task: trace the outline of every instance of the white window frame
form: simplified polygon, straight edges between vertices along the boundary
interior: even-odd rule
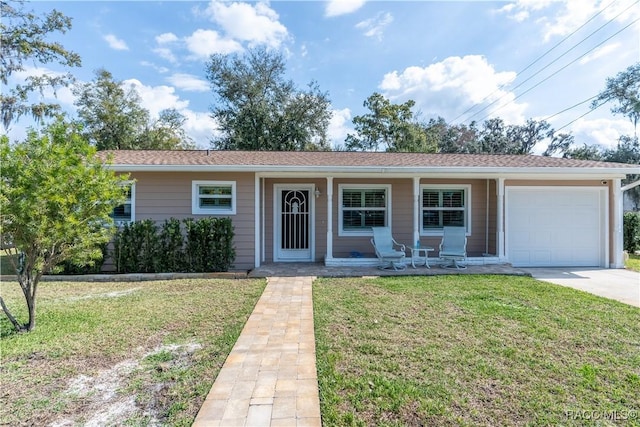
[[[348,189],[366,190],[379,189],[385,189],[386,195],[385,194],[386,204],[385,211],[386,209],[385,220],[386,226],[391,227],[391,191],[392,187],[391,184],[368,184],[364,183],[360,184],[350,184],[338,184],[338,191],[339,195],[338,200],[338,236],[372,236],[373,234],[371,230],[354,231],[352,230],[344,230],[343,225],[343,190]]]
[[[130,206],[130,212],[131,212],[129,220],[116,219],[115,215],[111,214],[115,224],[119,225],[131,223],[135,221],[135,207],[136,183],[132,179],[128,181],[124,181],[120,183],[120,186],[125,187],[130,187],[130,195],[129,199],[125,201],[125,202],[118,206],[129,204]],[[115,212],[117,206],[113,208]]]
[[[235,215],[237,202],[236,191],[236,181],[221,181],[199,180],[194,180],[192,183],[192,214],[205,215]],[[199,202],[200,198],[199,189],[202,185],[203,186],[231,187],[231,209],[213,208],[201,208]]]
[[[443,229],[425,229],[423,226],[423,212],[427,209],[423,207],[423,196],[424,190],[436,190],[440,191],[447,190],[464,190],[464,220],[467,236],[471,236],[471,219],[472,217],[471,212],[472,208],[471,199],[471,194],[472,184],[424,184],[420,186],[420,195],[419,202],[420,216],[419,220],[420,236],[443,236]]]

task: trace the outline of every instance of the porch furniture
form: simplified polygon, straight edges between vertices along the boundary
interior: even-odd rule
[[[373,235],[371,242],[374,247],[377,256],[382,263],[379,267],[381,269],[385,269],[404,270],[406,267],[405,260],[406,256],[405,252],[406,248],[404,244],[400,244],[394,240],[389,227],[372,227]]]
[[[465,227],[443,227],[443,238],[439,247],[439,257],[444,260],[449,262],[441,266],[445,268],[466,269],[467,267],[458,263],[466,260],[466,243],[467,245],[466,231]]]
[[[414,269],[416,268],[416,262],[418,262],[418,265],[423,265],[430,269],[428,261],[428,252],[434,251],[434,247],[424,246],[413,246],[409,248],[411,252],[411,264]],[[424,257],[421,256],[421,253],[423,253]],[[424,264],[420,264],[423,262],[424,260]]]

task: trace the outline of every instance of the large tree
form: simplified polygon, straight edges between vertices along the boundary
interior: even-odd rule
[[[127,87],[124,82],[115,80],[112,74],[104,69],[100,69],[95,72],[95,79],[89,83],[77,84],[74,88],[74,93],[77,97],[75,104],[78,108],[78,115],[83,126],[83,134],[89,142],[101,150],[136,149],[177,149],[190,148],[194,146],[193,141],[186,134],[183,128],[185,117],[175,109],[168,109],[161,112],[156,120],[151,119],[149,111],[142,106],[141,98],[134,87]]]
[[[60,118],[40,133],[30,129],[25,141],[11,144],[6,136],[0,137],[0,159],[2,166],[2,178],[0,182],[0,202],[2,209],[0,216],[0,231],[2,238],[2,246],[14,265],[19,285],[25,298],[29,319],[22,323],[15,317],[0,295],[0,305],[17,331],[30,331],[35,327],[36,299],[38,285],[43,274],[50,271],[58,264],[66,260],[82,265],[101,256],[100,245],[108,242],[112,234],[113,221],[110,217],[114,207],[124,201],[123,177],[118,177],[95,156],[95,148],[91,146],[80,136],[79,129]]]
[[[14,121],[24,115],[30,115],[39,122],[46,117],[51,117],[60,111],[60,105],[33,98],[39,94],[42,99],[45,89],[54,89],[69,85],[73,80],[72,74],[27,72],[27,64],[32,67],[54,63],[69,67],[81,66],[80,56],[71,51],[66,50],[62,44],[47,39],[54,33],[64,33],[71,28],[71,19],[55,9],[44,16],[39,16],[25,10],[23,1],[0,1],[0,12],[2,16],[0,23],[0,82],[7,87],[0,95],[0,118],[6,131]],[[28,75],[20,78],[21,83],[9,87],[10,77],[16,73],[24,73]]]
[[[412,110],[415,102],[410,100],[402,104],[396,104],[392,103],[380,93],[373,93],[363,104],[370,112],[353,118],[353,122],[356,133],[348,135],[345,142],[347,150],[377,151],[381,149],[388,151],[415,152],[435,152],[437,146],[432,135],[427,132],[424,126],[418,123]]]
[[[281,150],[285,151],[308,150],[324,150],[330,148],[327,139],[327,129],[331,115],[330,104],[327,94],[321,91],[316,83],[312,82],[303,90],[296,88],[293,81],[285,79],[285,63],[282,54],[262,48],[248,49],[244,54],[212,55],[206,67],[207,78],[211,84],[214,95],[214,102],[211,108],[212,116],[217,122],[220,136],[212,140],[212,146],[217,149],[236,150]]]
[[[606,79],[606,86],[604,90],[599,93],[597,97],[592,103],[592,108],[596,108],[600,106],[604,103],[612,102],[611,112],[615,114],[621,114],[630,119],[636,130],[640,116],[640,62],[638,62],[619,73],[615,77]]]

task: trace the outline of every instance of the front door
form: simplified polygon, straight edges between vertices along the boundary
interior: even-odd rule
[[[313,252],[313,197],[313,185],[275,185],[275,192],[276,196],[274,233],[275,261],[312,261]]]

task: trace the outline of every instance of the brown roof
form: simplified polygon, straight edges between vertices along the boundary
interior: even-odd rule
[[[242,169],[253,166],[274,166],[286,168],[301,167],[338,167],[369,168],[373,167],[412,168],[556,168],[638,169],[627,173],[640,173],[640,166],[616,163],[568,159],[530,155],[472,154],[389,153],[385,152],[310,152],[235,151],[193,150],[114,150],[100,152],[99,156],[104,159],[111,157],[113,166],[225,166],[230,167],[237,166]]]

